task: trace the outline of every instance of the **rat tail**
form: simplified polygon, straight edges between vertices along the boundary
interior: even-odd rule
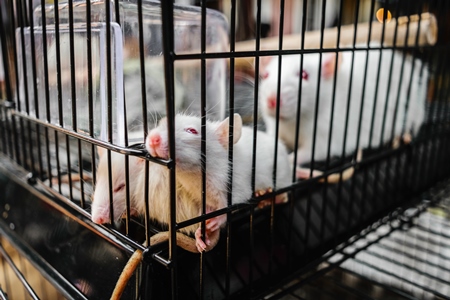
[[[143,260],[143,252],[139,249],[137,249],[130,258],[123,270],[117,282],[112,295],[110,299],[120,299],[121,296],[129,280],[138,266]],[[199,253],[196,246],[196,242],[194,238],[188,236],[180,232],[176,232],[176,237],[177,245],[186,250],[193,253]],[[152,245],[165,242],[169,240],[170,236],[168,231],[164,231],[154,235],[150,239],[150,244]],[[220,234],[220,230],[216,230],[215,234],[211,235],[211,244],[206,247],[205,252],[210,250],[215,247],[219,239]],[[144,242],[144,246],[148,245]]]

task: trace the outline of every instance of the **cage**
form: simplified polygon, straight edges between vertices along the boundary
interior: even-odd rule
[[[0,295],[2,299],[63,297],[77,299],[236,299],[421,298],[448,298],[448,223],[446,211],[449,177],[448,22],[449,6],[446,1],[366,0],[203,1],[69,0],[40,1],[8,0],[0,2],[0,140],[0,186],[5,196],[0,197],[0,254],[1,258]],[[26,287],[17,291],[10,282],[17,279]],[[34,270],[28,273],[21,260],[29,261]],[[36,277],[41,283],[31,284]]]

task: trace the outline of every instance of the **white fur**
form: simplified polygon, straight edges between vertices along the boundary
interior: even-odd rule
[[[353,153],[356,147],[358,125],[362,100],[362,91],[366,58],[366,51],[355,51],[354,64],[350,104],[350,110],[347,133],[345,130],[352,52],[342,52],[342,62],[338,70],[335,96],[334,115],[330,156],[342,156],[345,134],[347,138],[345,148],[345,155]],[[426,67],[420,77],[421,65],[419,60],[415,60],[415,65],[411,88],[408,112],[405,119],[405,106],[413,62],[410,57],[406,57],[404,68],[394,132],[395,137],[401,136],[403,123],[406,119],[405,131],[415,134],[424,120],[428,73]],[[299,81],[300,58],[299,54],[282,57],[281,72],[279,135],[288,147],[294,150],[295,146],[295,124],[298,101]],[[302,69],[308,73],[308,79],[302,81],[300,126],[298,152],[298,160],[299,164],[311,161],[319,64],[319,54],[305,54]],[[320,80],[320,88],[314,160],[323,160],[327,158],[328,140],[331,119],[330,117],[333,92],[334,73],[327,77],[323,71]],[[368,148],[375,93],[375,85],[380,57],[380,52],[372,49],[369,53],[369,60],[364,99],[359,148]],[[382,50],[382,56],[374,123],[371,146],[376,147],[380,146],[382,124],[389,80],[389,71],[391,64],[392,50]],[[268,109],[267,100],[271,95],[276,95],[278,72],[278,58],[273,58],[267,66],[267,77],[260,82],[260,100],[263,117],[267,126],[267,131],[272,135],[275,131],[275,109]],[[401,53],[395,53],[394,58],[384,133],[382,144],[390,141],[403,57]],[[323,54],[322,65],[327,61],[336,57],[334,53]]]
[[[193,199],[202,200],[201,151],[201,121],[199,117],[176,114],[175,119],[175,143],[177,180],[183,188],[191,194]],[[228,127],[228,119],[221,122],[206,121],[206,173],[207,195],[213,195],[208,201],[215,201],[207,204],[211,210],[227,207],[227,197],[229,178],[228,174],[229,166],[227,145],[221,145],[219,129]],[[252,194],[251,181],[252,167],[253,129],[243,126],[240,138],[233,146],[233,170],[232,193],[232,204],[241,203],[251,198]],[[257,136],[255,186],[255,190],[264,190],[274,187],[272,180],[274,149],[274,138],[259,130]],[[279,141],[278,145],[277,168],[277,181],[276,187],[281,188],[290,185],[291,170],[286,149]],[[150,132],[149,136],[157,133],[162,139],[161,144],[158,150],[146,146],[152,155],[163,155],[163,158],[168,158],[168,144],[167,139],[168,135],[166,118],[160,121],[158,126]],[[190,133],[188,129],[195,129],[197,134]],[[235,135],[240,133],[235,130]]]
[[[170,218],[170,205],[169,172],[166,167],[150,162],[149,167],[148,189],[149,191],[148,199],[149,213],[150,218],[164,224],[169,224]],[[106,151],[103,151],[100,157],[97,170],[97,177],[92,206],[92,221],[96,223],[106,223],[110,221],[110,209],[107,158]],[[129,160],[130,209],[132,214],[145,215],[145,160],[130,155]],[[126,190],[125,185],[122,189],[115,191],[118,187],[125,184],[125,156],[119,153],[111,152],[111,166],[113,197],[113,204],[114,220],[119,220],[124,214],[126,210]],[[200,207],[189,199],[188,194],[181,189],[177,189],[176,216],[178,222],[184,221],[200,215]],[[200,224],[195,224],[184,228],[180,230],[189,234],[193,234]]]

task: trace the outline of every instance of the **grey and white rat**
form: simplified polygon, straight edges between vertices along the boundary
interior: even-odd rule
[[[149,214],[150,219],[155,220],[163,224],[169,224],[170,206],[169,172],[166,167],[153,163],[149,163],[149,171],[148,186],[149,194],[148,198]],[[109,181],[106,150],[99,147],[98,151],[100,159],[98,164],[96,182],[91,210],[92,221],[98,224],[102,224],[110,222]],[[129,156],[129,180],[130,202],[130,215],[144,215],[145,211],[145,160],[141,158],[133,156]],[[113,207],[114,221],[119,220],[125,214],[126,208],[125,155],[111,151],[111,167],[113,198]],[[184,249],[194,253],[212,249],[218,241],[218,234],[213,233],[209,238],[206,244],[202,244],[201,248],[197,247],[196,240],[186,235],[194,234],[200,224],[196,224],[180,229],[181,233],[177,233],[177,244]],[[200,210],[182,189],[177,189],[177,197],[176,214],[177,222],[188,220],[199,215]],[[150,244],[153,244],[169,240],[169,232],[161,232],[151,237]]]
[[[176,175],[177,181],[197,202],[201,208],[202,193],[201,150],[201,119],[197,116],[179,114],[175,115],[175,129]],[[228,160],[229,118],[219,122],[206,121],[206,213],[227,207],[227,194],[230,181],[229,174],[230,165]],[[252,196],[251,178],[252,172],[253,129],[249,127],[243,127],[241,117],[237,114],[234,114],[233,141],[232,204],[241,203],[249,200]],[[282,143],[278,142],[276,182],[275,187],[272,178],[274,162],[274,138],[258,130],[257,137],[255,181],[255,190],[263,192],[273,188],[282,188],[291,184],[291,169],[286,149]],[[156,127],[149,132],[145,144],[148,151],[153,157],[169,158],[167,119],[163,117]],[[206,240],[208,235],[217,231],[226,221],[226,215],[221,215],[206,221]],[[284,194],[276,197],[276,203],[285,202],[288,196]],[[202,244],[199,227],[196,233],[197,243]]]
[[[400,81],[403,57],[400,53],[382,49],[382,56],[378,50],[370,50],[364,98],[362,98],[363,82],[367,55],[366,51],[354,51],[354,59],[353,78],[351,84],[350,107],[347,132],[345,131],[352,56],[352,52],[328,53],[322,55],[322,65],[319,67],[319,54],[303,54],[303,67],[300,71],[300,55],[287,55],[282,57],[281,70],[279,136],[291,150],[296,150],[298,155],[298,164],[311,162],[316,101],[319,101],[318,108],[314,160],[325,160],[327,156],[333,94],[334,71],[337,64],[337,80],[335,93],[334,116],[330,152],[330,156],[341,156],[346,136],[345,155],[353,154],[356,150],[356,145],[361,105],[363,105],[359,148],[375,147],[390,141],[392,128],[394,128],[394,136],[398,137],[405,133],[416,134],[424,120],[428,72],[426,67],[422,69],[420,61],[406,56],[403,71],[403,77]],[[268,63],[262,76],[259,98],[261,104],[263,118],[270,134],[274,134],[276,122],[275,115],[277,102],[278,56]],[[302,80],[299,140],[298,148],[295,149],[296,116],[298,104],[299,83]],[[381,65],[379,77],[378,91],[375,90],[378,70],[378,63],[381,58]],[[382,125],[384,116],[386,120],[384,134],[382,139]],[[320,95],[316,95],[318,80],[320,80]],[[392,76],[389,75],[393,54]],[[411,74],[413,77],[411,86],[408,86]],[[401,95],[396,108],[397,94]],[[373,99],[377,95],[375,108]],[[385,114],[386,100],[389,100]],[[405,132],[401,132],[405,123]],[[396,112],[395,127],[393,123]],[[372,133],[372,116],[374,116]],[[319,68],[321,72],[319,79]]]

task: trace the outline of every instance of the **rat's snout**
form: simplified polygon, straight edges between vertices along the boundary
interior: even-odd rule
[[[92,217],[93,222],[97,224],[102,224],[107,223],[107,220],[100,216],[96,216],[98,217]]]
[[[277,104],[277,99],[276,95],[273,94],[269,96],[267,100],[267,107],[270,109],[275,109]],[[281,104],[281,96],[280,98],[280,106]]]
[[[146,143],[146,147],[151,156],[157,156],[156,148],[161,144],[161,138],[160,134],[154,131],[150,131],[150,132],[147,137]]]
[[[148,146],[152,147],[157,146],[161,143],[161,137],[158,133],[154,132],[150,132],[148,136]]]
[[[163,140],[160,133],[157,131],[151,130],[153,131],[150,131],[147,137],[145,145],[147,150],[150,154],[151,156],[156,157],[167,158],[167,150],[165,150],[166,145]]]
[[[107,216],[107,212],[108,214],[109,212],[110,211],[106,212],[106,210],[103,210],[98,212],[93,211],[92,214],[92,221],[97,224],[104,224],[109,222],[109,216]]]

